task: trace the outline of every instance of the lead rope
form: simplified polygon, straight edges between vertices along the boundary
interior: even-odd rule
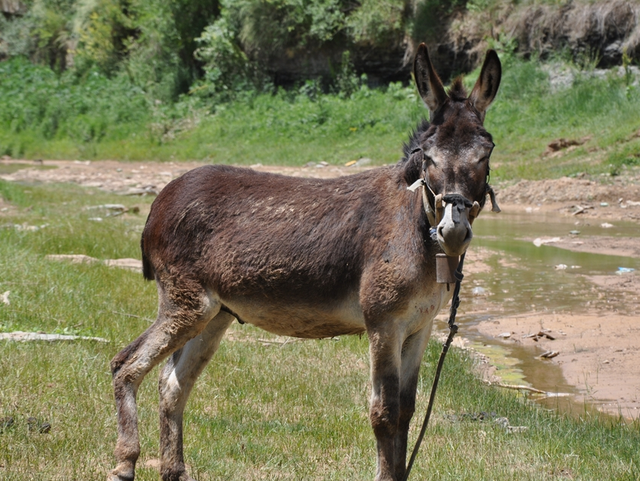
[[[461,282],[464,276],[462,270],[465,256],[464,252],[461,257],[455,273],[456,282],[453,294],[448,324],[449,328],[449,334],[443,348],[439,359],[424,421],[409,461],[403,481],[407,481],[413,464],[417,455],[427,427],[431,413],[440,376],[446,355],[454,337],[459,327],[455,324],[455,320],[459,303],[459,295]]]

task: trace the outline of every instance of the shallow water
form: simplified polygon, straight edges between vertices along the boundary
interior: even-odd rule
[[[461,335],[470,340],[474,348],[488,356],[499,369],[504,382],[511,384],[525,384],[548,392],[577,394],[578,390],[564,379],[560,365],[538,359],[532,353],[533,347],[504,342],[495,338],[485,338],[469,327],[496,317],[541,312],[566,312],[577,313],[613,307],[622,314],[636,314],[637,305],[625,302],[624,292],[596,287],[586,276],[615,275],[621,267],[640,270],[640,259],[631,257],[575,252],[550,245],[534,246],[533,239],[543,237],[581,238],[598,236],[640,238],[640,229],[637,224],[616,222],[613,228],[603,229],[598,221],[588,225],[575,226],[576,218],[562,217],[537,213],[503,213],[499,215],[485,214],[474,225],[474,239],[468,257],[484,263],[490,268],[468,276],[463,283],[458,321]],[[580,414],[594,407],[580,403],[581,396],[539,398],[544,406]],[[578,229],[579,234],[569,234]],[[561,264],[567,267],[558,269]]]
[[[474,276],[484,281],[489,288],[489,300],[500,303],[507,313],[521,313],[534,308],[550,310],[579,310],[585,307],[585,303],[594,300],[585,298],[585,288],[589,285],[583,276],[616,274],[620,267],[640,269],[640,259],[632,257],[576,252],[549,245],[535,246],[531,240],[542,237],[567,237],[571,231],[578,229],[581,233],[574,238],[589,236],[629,237],[640,238],[640,230],[635,223],[616,223],[615,228],[604,229],[597,225],[582,225],[576,228],[574,219],[553,216],[525,214],[502,214],[483,219],[474,226],[474,244],[476,248],[485,248],[494,253],[486,261],[491,267],[491,273]],[[619,309],[625,309],[624,300],[620,298]],[[555,267],[561,265],[568,266],[561,271]]]

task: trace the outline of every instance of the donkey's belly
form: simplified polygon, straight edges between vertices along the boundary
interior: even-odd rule
[[[271,302],[268,303],[254,300],[246,301],[222,301],[242,322],[249,323],[275,334],[303,338],[324,338],[342,335],[363,333],[365,329],[364,318],[356,297],[347,300],[336,306],[319,306],[299,304]]]
[[[363,333],[366,329],[363,312],[357,294],[351,294],[339,303],[328,305],[305,304],[304,302],[275,302],[252,299],[221,299],[222,303],[232,311],[240,321],[252,324],[265,330],[280,335],[304,338],[324,338],[342,335]],[[449,301],[451,294],[441,284],[408,301],[405,308],[386,317],[388,323],[391,319],[396,326],[402,325],[401,330],[405,337],[424,328],[431,323],[442,307]]]

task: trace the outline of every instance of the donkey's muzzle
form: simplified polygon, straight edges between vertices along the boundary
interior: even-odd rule
[[[469,221],[469,212],[473,207],[473,203],[459,194],[448,194],[443,197],[443,205],[444,211],[442,219],[436,229],[438,242],[441,247],[447,256],[455,257],[463,254],[466,250],[470,243],[473,236],[471,225]]]

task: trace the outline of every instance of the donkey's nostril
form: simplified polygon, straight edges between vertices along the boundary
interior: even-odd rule
[[[471,241],[473,237],[473,233],[471,228],[469,228],[468,227],[467,232],[464,242],[466,243],[471,242]]]

